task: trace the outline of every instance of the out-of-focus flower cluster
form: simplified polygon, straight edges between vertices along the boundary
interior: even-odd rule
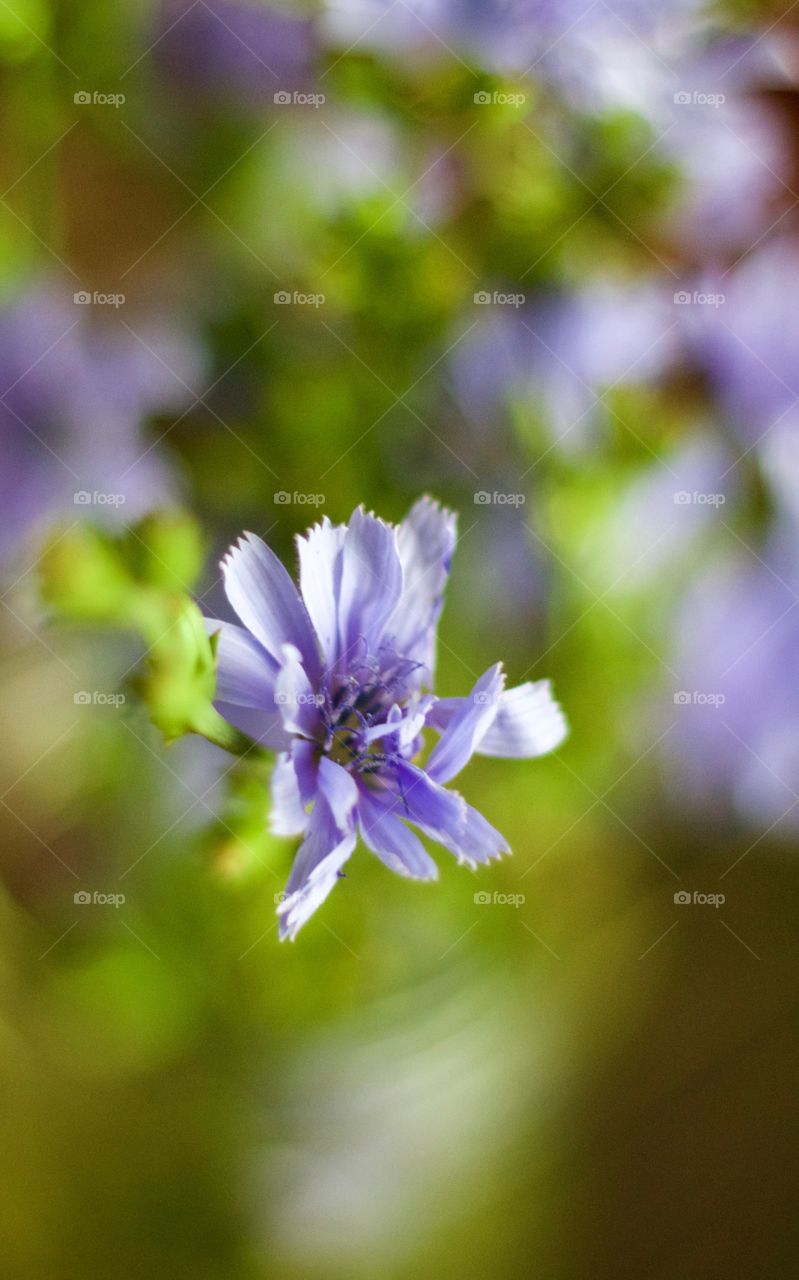
[[[633,747],[642,748],[641,719],[669,730],[663,756],[679,794],[779,820],[795,785],[797,696],[778,656],[791,651],[797,622],[789,549],[796,518],[797,343],[790,296],[799,249],[794,228],[796,62],[791,24],[744,6],[706,8],[694,0],[570,4],[360,0],[292,8],[232,0],[165,0],[143,14],[125,11],[90,57],[67,28],[57,58],[77,76],[72,100],[53,99],[63,130],[43,128],[40,164],[60,230],[31,225],[34,192],[26,168],[9,173],[7,246],[25,245],[20,271],[7,270],[0,322],[0,430],[5,451],[0,529],[5,582],[12,582],[45,528],[85,519],[121,527],[180,498],[196,509],[216,548],[244,524],[276,534],[285,551],[309,504],[342,518],[357,500],[398,512],[423,488],[472,513],[481,541],[453,594],[457,618],[475,587],[511,629],[510,648],[525,668],[545,642],[568,669],[578,702],[608,654],[587,635],[575,664],[568,633],[597,599],[621,616],[637,642],[634,686],[610,682],[607,707]],[[14,58],[46,58],[36,41],[15,45]],[[213,606],[219,585],[210,573],[203,585]]]

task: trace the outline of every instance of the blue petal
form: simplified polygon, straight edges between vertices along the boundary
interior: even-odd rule
[[[341,830],[351,828],[353,821],[353,811],[358,800],[358,788],[351,774],[327,756],[323,756],[319,762],[318,787],[329,806],[335,820]]]
[[[277,667],[274,661],[248,631],[233,624],[206,618],[205,623],[209,634],[217,636],[216,658],[217,662],[216,694],[219,700],[252,707],[270,708],[274,706],[274,683]]]
[[[274,750],[283,751],[288,750],[291,745],[291,737],[284,729],[281,716],[274,706],[270,709],[245,706],[216,699],[214,705],[217,711],[231,724],[263,747]]]
[[[561,708],[553,697],[549,679],[536,682],[528,682],[507,691],[501,696],[496,717],[477,746],[478,754],[507,758],[524,758],[540,756],[555,749],[567,736],[568,728]]]
[[[297,774],[291,753],[287,752],[278,757],[272,772],[270,784],[271,795],[270,828],[274,834],[282,836],[293,836],[301,834],[307,829],[309,818],[303,805],[298,783]]]
[[[376,794],[362,787],[358,807],[361,835],[367,847],[379,857],[389,869],[399,874],[416,879],[429,880],[438,878],[438,870],[436,865],[419,840]]]
[[[510,852],[509,846],[502,835],[475,809],[464,802],[464,818],[463,825],[454,839],[446,835],[441,837],[441,842],[455,854],[460,861],[473,868],[478,864],[485,864]]]
[[[338,657],[338,605],[341,588],[343,549],[346,526],[333,526],[326,516],[320,524],[313,527],[297,539],[300,568],[300,584],[302,596],[320,643],[327,665],[334,667]]]
[[[391,812],[414,823],[426,834],[444,843],[445,838],[456,837],[465,821],[465,802],[457,793],[448,791],[428,777],[424,771],[405,761],[395,763],[397,786],[391,806]]]
[[[235,625],[206,618],[205,623],[210,634],[218,633],[217,648],[217,679],[214,706],[225,719],[262,746],[283,751],[291,744],[274,701],[275,662],[249,632]]]
[[[282,650],[282,664],[276,678],[274,700],[282,718],[284,727],[287,732],[314,739],[318,734],[322,723],[318,695],[310,682],[299,651],[293,645],[285,644]]]
[[[438,782],[445,783],[457,775],[465,766],[496,717],[504,684],[501,664],[496,664],[478,680],[468,697],[460,700],[460,704],[427,762],[426,770],[430,777]]]
[[[337,882],[339,870],[347,860],[355,847],[356,837],[354,831],[341,832],[325,799],[320,796],[317,800],[310,818],[306,837],[298,852],[286,889],[286,895],[278,907],[280,922],[280,937],[293,939],[298,931],[327,897]]]
[[[495,717],[475,747],[475,754],[505,758],[530,758],[542,755],[556,748],[567,737],[568,729],[562,710],[552,695],[550,680],[542,680],[537,682],[528,682],[501,693]],[[461,698],[439,699],[427,717],[431,726],[444,733],[469,700]]]
[[[286,894],[277,911],[281,918],[280,937],[292,937],[325,899],[335,885],[340,868],[352,853],[356,842],[354,812],[358,796],[357,787],[351,775],[326,757],[319,760],[318,785],[319,789],[309,821],[306,837],[297,854],[286,888]]]
[[[346,531],[342,549],[341,578],[339,604],[339,656],[343,662],[358,651],[360,642],[365,643],[367,654],[376,656],[380,647],[386,624],[396,607],[403,590],[402,568],[397,548],[397,530],[359,508],[353,514]]]
[[[397,652],[422,664],[425,669],[427,683],[432,683],[435,661],[436,628],[443,606],[443,599],[456,539],[457,517],[425,496],[418,501],[398,528],[398,549],[403,572],[403,592],[397,608],[385,631]]]
[[[292,644],[298,649],[311,679],[320,675],[318,645],[308,614],[288,573],[280,561],[261,539],[247,533],[222,561],[225,590],[229,601],[244,625],[280,665],[283,644]]]
[[[465,802],[461,796],[442,787],[415,766],[402,762],[397,767],[399,790],[390,808],[391,812],[414,823],[426,834],[438,841],[457,856],[460,861],[473,867],[509,852],[508,845],[500,833],[494,829],[480,813]]]
[[[291,749],[301,798],[304,806],[310,805],[317,793],[318,787],[319,759],[318,749],[315,744],[295,737]]]

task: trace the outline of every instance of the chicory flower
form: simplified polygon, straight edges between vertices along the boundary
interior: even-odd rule
[[[408,824],[451,851],[459,861],[473,868],[509,851],[504,839],[477,810],[447,786],[475,753],[505,757],[534,757],[554,749],[566,735],[565,720],[545,680],[505,690],[501,663],[490,667],[466,697],[438,699],[433,695],[436,632],[456,537],[456,517],[424,497],[397,527],[357,508],[347,525],[334,525],[326,518],[298,539],[300,592],[279,560],[259,537],[247,533],[222,561],[226,594],[243,626],[207,619],[209,630],[217,635],[217,708],[230,722],[279,754],[272,777],[272,828],[278,834],[303,836],[279,909],[282,937],[293,937],[331,891],[359,838],[392,871],[418,879],[435,879],[438,868]],[[441,735],[424,765],[419,762],[425,728]]]

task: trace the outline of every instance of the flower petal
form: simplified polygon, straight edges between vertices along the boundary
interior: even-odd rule
[[[437,879],[438,868],[419,840],[376,794],[365,787],[361,789],[358,807],[361,835],[367,847],[379,857],[389,869],[401,875],[417,879],[428,880]]]
[[[333,526],[325,516],[322,521],[296,540],[299,556],[301,593],[328,665],[334,666],[338,657],[338,605],[341,588],[343,546],[346,526]]]
[[[352,853],[356,842],[354,811],[358,796],[357,786],[349,773],[325,756],[319,760],[318,792],[308,824],[306,837],[297,854],[286,888],[286,896],[277,909],[281,918],[280,936],[293,938],[298,930],[328,895],[337,881],[339,869]]]
[[[475,754],[508,758],[536,757],[551,751],[565,739],[568,729],[562,710],[553,697],[549,679],[536,682],[528,682],[505,691],[500,696],[497,714],[476,746]],[[462,698],[446,698],[438,701],[430,711],[427,722],[442,733],[448,729],[467,701]]]
[[[273,833],[280,836],[295,836],[303,833],[308,826],[309,818],[302,802],[294,760],[290,752],[286,752],[279,756],[273,769],[270,782],[271,799],[270,828]]]
[[[209,635],[216,636],[216,655],[217,671],[216,694],[219,700],[252,707],[273,708],[274,683],[277,667],[274,661],[248,630],[236,625],[209,618],[204,618]]]
[[[298,649],[311,679],[319,678],[320,670],[318,645],[309,616],[288,573],[280,561],[260,538],[248,533],[243,536],[222,561],[225,590],[229,601],[244,625],[279,665],[283,644],[292,644]]]
[[[397,761],[394,766],[397,778],[397,787],[390,808],[392,813],[414,823],[426,834],[444,843],[446,839],[455,838],[461,829],[465,818],[465,802],[457,793],[448,791],[428,777],[424,771],[406,761]]]
[[[309,739],[317,737],[321,724],[320,702],[321,696],[316,693],[309,679],[299,651],[294,645],[285,644],[282,649],[282,664],[275,680],[274,701],[282,717],[284,727],[287,732],[300,735]]]
[[[399,790],[390,806],[390,813],[406,818],[457,856],[460,861],[472,867],[489,861],[509,851],[506,841],[477,810],[468,805],[458,793],[446,790],[415,766],[402,761],[397,767]]]
[[[328,804],[335,820],[342,831],[353,826],[353,811],[358,800],[358,788],[351,774],[326,756],[322,756],[319,762],[318,787]]]
[[[440,837],[441,843],[457,856],[460,861],[473,868],[478,864],[485,864],[510,852],[509,846],[502,835],[475,809],[464,802],[465,811],[463,824],[455,839],[445,836]]]
[[[277,908],[280,918],[280,937],[293,939],[298,931],[327,897],[338,880],[338,873],[353,851],[356,841],[355,830],[341,832],[324,797],[320,795],[315,804],[309,822],[306,837],[297,854],[286,889],[286,895]]]
[[[291,736],[285,731],[279,711],[274,706],[270,709],[244,706],[215,699],[214,705],[219,714],[231,724],[263,747],[279,751],[287,751],[291,745]]]
[[[567,736],[568,728],[562,710],[552,695],[550,680],[542,680],[537,682],[528,682],[507,691],[501,696],[496,716],[477,746],[477,754],[508,758],[525,758],[543,755],[559,746]]]
[[[465,766],[496,717],[504,684],[504,676],[500,663],[492,667],[477,681],[468,697],[460,700],[460,705],[450,720],[426,765],[426,772],[436,782],[445,783],[457,775]]]
[[[316,745],[302,739],[294,738],[291,748],[298,784],[303,805],[307,806],[312,803],[317,793],[318,783],[319,761],[318,749]]]
[[[425,669],[427,683],[432,683],[435,660],[435,631],[443,606],[444,593],[456,540],[457,516],[425,496],[416,503],[398,529],[398,549],[403,572],[404,583],[402,596],[386,630],[396,651],[421,663]]]
[[[363,642],[369,655],[376,655],[380,647],[386,623],[394,611],[402,593],[403,585],[402,569],[397,547],[397,530],[359,508],[352,515],[344,537],[339,605],[339,654],[342,662],[358,651],[359,642]]]

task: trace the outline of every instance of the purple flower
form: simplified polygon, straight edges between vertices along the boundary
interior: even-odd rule
[[[787,519],[779,521],[766,545],[717,562],[691,586],[677,618],[675,655],[672,659],[684,685],[678,708],[669,708],[676,727],[666,742],[681,802],[687,799],[705,814],[724,812],[725,801],[758,826],[783,837],[795,836],[799,820],[797,785],[799,774],[799,677],[796,660],[799,643],[799,576],[796,569],[796,524]]]
[[[521,307],[485,308],[485,315],[450,357],[455,393],[464,412],[484,429],[485,422],[494,423],[503,406],[516,402],[541,416],[542,427],[552,433],[553,441],[566,452],[583,450],[595,436],[597,423],[605,411],[602,393],[621,383],[652,383],[669,369],[678,354],[672,289],[667,292],[656,280],[630,285],[606,279],[593,281],[577,293],[550,291],[534,295]]]
[[[74,519],[84,503],[91,503],[91,519],[114,525],[128,523],[160,504],[174,499],[180,485],[162,450],[146,439],[142,428],[149,415],[178,413],[195,398],[190,388],[202,383],[203,361],[198,345],[180,330],[175,318],[133,320],[136,332],[109,317],[93,318],[91,307],[78,306],[55,284],[42,280],[0,310],[0,515],[0,572],[7,570],[24,541],[39,525],[68,513]]]
[[[272,825],[276,834],[304,836],[280,906],[281,936],[293,936],[330,893],[359,837],[393,872],[419,879],[435,879],[437,868],[408,822],[473,868],[509,851],[503,837],[458,794],[445,788],[475,753],[505,757],[533,757],[552,750],[565,738],[566,723],[546,681],[527,683],[505,692],[501,663],[489,668],[466,697],[439,700],[433,694],[436,630],[456,537],[456,516],[424,497],[396,528],[358,508],[347,525],[334,526],[327,518],[299,538],[300,594],[280,561],[259,538],[247,533],[222,561],[226,594],[244,627],[208,619],[209,631],[218,634],[218,707],[223,715],[262,744],[280,752],[272,779]],[[423,768],[418,762],[425,727],[441,735]]]
[[[154,26],[159,33],[156,55],[165,73],[182,89],[202,98],[231,100],[241,105],[256,108],[265,102],[272,102],[276,91],[301,89],[308,86],[314,53],[312,22],[270,5],[246,3],[234,0],[163,0]]]

